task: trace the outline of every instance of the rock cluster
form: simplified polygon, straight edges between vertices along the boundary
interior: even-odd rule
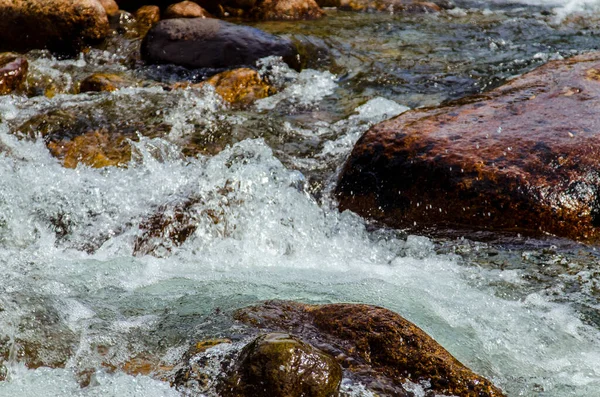
[[[234,316],[240,321],[262,330],[289,332],[311,342],[325,352],[336,358],[346,370],[346,376],[358,380],[376,393],[408,396],[401,384],[407,380],[416,383],[429,382],[431,391],[438,394],[455,395],[468,397],[503,396],[502,392],[488,380],[474,373],[458,361],[446,350],[420,329],[394,312],[380,307],[358,304],[307,305],[294,302],[273,301],[239,310]]]

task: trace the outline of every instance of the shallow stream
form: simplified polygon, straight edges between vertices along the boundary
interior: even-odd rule
[[[30,53],[30,87],[50,96],[0,96],[0,342],[6,359],[0,396],[179,396],[167,383],[108,369],[143,353],[174,361],[195,341],[221,336],[229,331],[228,311],[266,299],[289,299],[311,303],[362,302],[391,308],[426,331],[463,363],[492,380],[510,396],[600,396],[600,270],[597,248],[557,239],[539,240],[513,235],[493,242],[475,241],[475,236],[440,239],[376,228],[351,212],[339,213],[331,194],[337,172],[357,139],[371,125],[412,108],[435,105],[492,88],[545,62],[600,48],[600,1],[456,1],[458,8],[441,14],[409,15],[354,13],[330,10],[321,21],[255,24],[260,28],[291,37],[302,47],[307,67],[299,74],[275,59],[265,59],[260,66],[280,88],[280,92],[243,111],[230,108],[211,90],[165,90],[157,84],[110,93],[74,94],[77,81],[95,71],[111,71],[167,83],[180,79],[198,80],[204,71],[139,66],[132,61],[123,40],[120,54],[95,49],[73,60],[59,60],[41,51]],[[160,126],[165,133],[138,137],[129,166],[96,169],[81,165],[74,169],[64,168],[40,140],[18,139],[14,132],[35,116],[58,110],[75,111],[93,121]],[[197,231],[180,247],[157,241],[157,256],[133,254],[143,220],[190,198],[196,199]],[[61,368],[26,369],[19,357],[24,348]],[[188,139],[204,142],[207,155],[183,156]],[[93,384],[80,388],[82,370],[95,372]],[[357,388],[353,395],[368,396]]]

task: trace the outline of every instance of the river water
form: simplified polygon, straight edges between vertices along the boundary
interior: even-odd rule
[[[497,383],[509,396],[600,396],[600,320],[598,255],[595,248],[557,239],[538,240],[517,236],[482,243],[466,237],[439,239],[372,227],[351,212],[339,213],[331,196],[337,172],[360,134],[373,124],[412,108],[432,105],[486,90],[547,61],[599,48],[600,1],[493,1],[457,1],[458,8],[439,15],[358,14],[331,10],[323,21],[255,24],[261,28],[293,38],[310,55],[307,68],[298,74],[274,58],[262,61],[261,67],[280,87],[279,93],[246,110],[229,109],[211,90],[164,90],[160,87],[130,88],[111,93],[75,95],[75,82],[96,70],[120,72],[139,79],[152,77],[166,83],[182,78],[197,79],[203,71],[142,67],[131,69],[126,45],[119,41],[119,54],[96,49],[74,60],[58,60],[42,52],[30,52],[30,85],[56,94],[52,97],[0,96],[0,335],[6,380],[0,383],[0,396],[179,396],[166,382],[107,370],[143,353],[173,362],[197,339],[225,335],[230,325],[221,313],[266,299],[290,299],[312,303],[363,302],[391,308],[422,328],[467,366]],[[31,117],[57,110],[75,110],[90,120],[167,124],[165,135],[135,138],[132,162],[126,167],[67,169],[51,156],[41,140],[18,139],[14,132]],[[155,255],[133,254],[143,221],[158,211],[166,211],[192,198],[197,231],[179,247],[164,240],[154,242]],[[202,141],[217,155],[182,156],[183,146],[191,138]],[[20,358],[22,350],[35,351],[40,360],[60,368],[27,369]],[[79,373],[95,372],[93,384],[81,389]]]

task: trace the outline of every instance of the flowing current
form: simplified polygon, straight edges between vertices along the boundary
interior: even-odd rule
[[[220,313],[268,299],[288,299],[311,303],[362,302],[391,308],[426,331],[463,363],[492,380],[510,396],[600,396],[600,306],[598,300],[600,273],[596,249],[566,241],[538,241],[517,236],[507,243],[474,242],[466,238],[436,239],[373,227],[352,212],[339,213],[331,196],[337,172],[359,136],[372,125],[415,107],[433,105],[491,88],[548,60],[598,48],[600,2],[590,0],[457,2],[458,7],[443,15],[410,17],[335,12],[322,22],[266,23],[258,26],[277,33],[287,33],[320,60],[298,74],[275,59],[264,59],[259,67],[281,86],[278,94],[260,101],[249,110],[229,109],[211,89],[166,91],[159,87],[130,88],[111,93],[73,95],[74,81],[97,69],[155,76],[165,82],[180,77],[184,71],[129,70],[119,56],[97,49],[74,60],[58,60],[44,53],[29,53],[32,83],[51,80],[57,95],[31,97],[3,96],[0,100],[0,336],[4,365],[0,396],[180,396],[168,383],[140,375],[134,376],[109,369],[144,352],[174,363],[195,341],[220,335],[226,325]],[[158,120],[170,126],[165,136],[134,138],[132,161],[125,167],[65,169],[49,152],[42,140],[20,139],[16,131],[31,118],[55,110],[76,110],[87,117]],[[191,198],[198,228],[180,247],[166,240],[152,241],[154,255],[133,253],[145,220],[160,211],[166,211]],[[224,149],[213,155],[184,156],[181,142],[192,136],[204,137],[226,131],[232,138],[217,144]],[[56,363],[55,367],[26,368],[19,356],[21,351],[34,351],[42,361]],[[81,372],[94,373],[90,386],[81,388]],[[369,396],[358,387],[351,395]]]

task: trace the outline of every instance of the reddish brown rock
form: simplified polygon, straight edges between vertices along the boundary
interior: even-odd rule
[[[12,53],[6,53],[4,54],[0,54],[0,95],[5,95],[18,90],[22,89],[27,76],[28,66],[28,61],[24,58]]]
[[[484,95],[445,107],[412,111],[376,126],[363,135],[356,145],[341,174],[337,188],[340,210],[348,209],[395,227],[421,227],[511,230],[533,233],[542,232],[588,242],[598,241],[600,237],[600,138],[600,120],[597,115],[600,108],[600,53],[596,52],[561,61],[553,61]]]
[[[164,14],[164,19],[175,18],[211,18],[212,16],[203,8],[199,5],[191,1],[184,1],[170,5],[166,10]]]
[[[144,37],[151,27],[160,21],[160,7],[153,5],[146,5],[141,7],[135,12],[135,16],[137,21],[137,26],[140,36]]]
[[[0,50],[19,51],[47,48],[53,51],[64,53],[71,53],[78,52],[84,45],[102,40],[109,34],[109,24],[105,10],[97,0],[0,0]]]
[[[105,10],[106,14],[110,17],[115,16],[119,13],[119,7],[115,0],[99,0],[100,4],[102,5]]]
[[[397,314],[383,308],[368,305],[351,304],[308,305],[292,302],[267,302],[261,305],[239,310],[235,315],[238,320],[260,329],[275,330],[283,330],[297,335],[323,350],[335,356],[349,372],[350,377],[358,376],[361,382],[370,388],[375,388],[384,395],[410,395],[402,389],[402,382],[409,380],[415,383],[429,381],[432,392],[469,397],[503,396],[502,392],[486,379],[474,373],[458,361],[446,350],[420,329]]]
[[[111,92],[123,88],[134,86],[135,84],[119,75],[106,73],[94,73],[80,82],[80,92],[101,92],[106,91]]]
[[[251,9],[250,13],[253,18],[261,20],[298,20],[317,19],[323,17],[324,13],[319,6],[314,0],[260,0],[255,7]]]

